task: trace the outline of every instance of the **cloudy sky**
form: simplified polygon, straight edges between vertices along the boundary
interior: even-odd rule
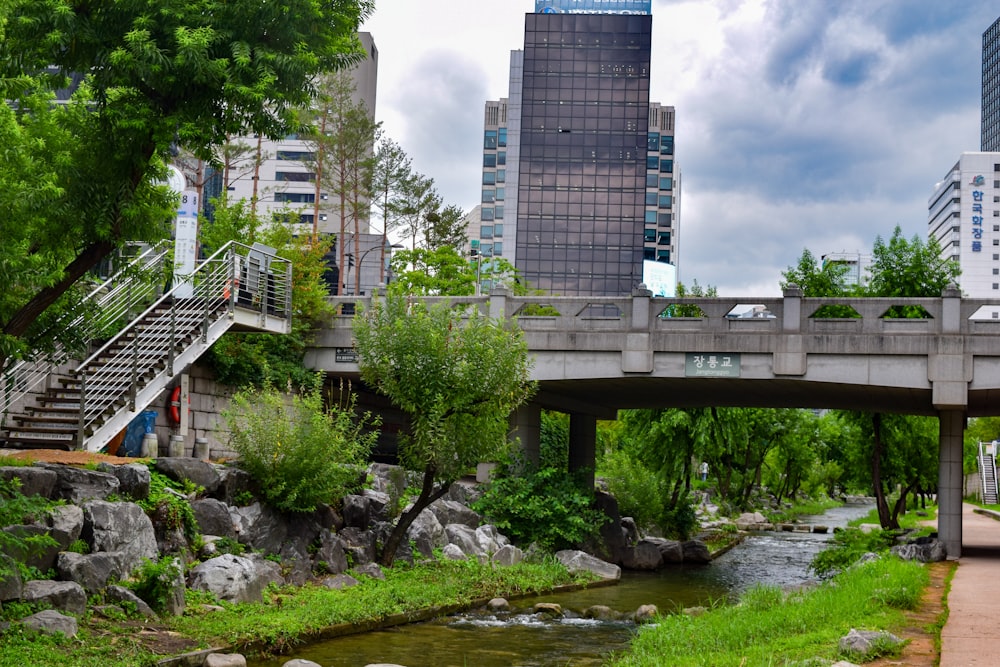
[[[877,234],[887,238],[898,224],[907,237],[926,235],[926,206],[931,190],[964,151],[979,150],[982,33],[1000,14],[995,0],[653,0],[652,100],[676,107],[677,159],[683,174],[679,279],[716,286],[722,296],[778,295],[780,274],[808,248],[817,256],[829,252],[869,252]],[[523,46],[524,13],[534,11],[534,0],[376,0],[376,12],[362,27],[373,34],[380,58],[376,116],[413,159],[415,169],[433,178],[446,202],[470,209],[479,202],[483,102],[507,96],[509,51]]]

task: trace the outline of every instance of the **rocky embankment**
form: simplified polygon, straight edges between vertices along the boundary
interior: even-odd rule
[[[39,632],[76,635],[78,618],[85,613],[136,613],[150,617],[185,613],[185,588],[207,592],[219,599],[235,603],[259,601],[268,585],[300,585],[310,582],[334,588],[352,587],[360,576],[382,577],[376,550],[387,538],[405,490],[406,473],[399,467],[373,464],[367,469],[367,488],[361,493],[344,497],[338,507],[325,507],[308,514],[283,514],[254,499],[252,480],[241,468],[189,458],[160,458],[151,463],[97,464],[96,469],[41,463],[25,467],[0,467],[0,479],[19,478],[22,493],[62,501],[47,516],[25,517],[25,523],[2,528],[16,536],[49,535],[55,543],[38,553],[0,553],[10,574],[0,584],[0,604],[17,601],[42,610],[16,622]],[[395,558],[407,561],[433,557],[436,550],[451,559],[475,558],[501,565],[515,565],[525,554],[467,506],[478,493],[474,484],[456,483],[448,495],[420,514]],[[681,542],[639,537],[632,519],[619,517],[613,497],[599,493],[599,502],[610,519],[598,540],[584,551],[559,552],[558,557],[570,571],[588,570],[602,579],[617,580],[622,567],[649,570],[680,562],[709,562],[708,547],[696,540]],[[195,526],[186,526],[174,503],[150,503],[151,469],[193,491],[185,494],[166,489],[166,493],[188,502]],[[168,591],[164,599],[142,599],[133,583],[150,564],[160,564],[157,574]],[[23,581],[13,566],[16,560],[53,577]]]

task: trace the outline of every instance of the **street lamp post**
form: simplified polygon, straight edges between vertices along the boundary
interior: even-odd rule
[[[362,253],[355,266],[356,273],[355,280],[355,294],[360,296],[361,270],[364,260],[371,251],[378,249],[384,250],[390,248],[390,256],[391,254],[391,249],[399,249],[405,247],[400,244],[388,245],[388,239],[383,236],[382,241],[379,245],[373,246]],[[379,274],[380,279],[377,284],[384,282],[385,272],[384,260],[383,259]]]

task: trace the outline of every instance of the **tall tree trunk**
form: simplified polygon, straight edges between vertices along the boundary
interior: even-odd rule
[[[880,524],[883,529],[894,528],[882,482],[881,465],[882,459],[881,418],[881,413],[873,413],[873,431],[872,478],[873,488],[875,495]]]
[[[384,546],[380,561],[381,565],[388,567],[392,565],[397,551],[408,529],[419,514],[431,504],[445,494],[451,486],[451,481],[447,482],[434,489],[435,466],[430,466],[425,467],[421,492],[409,510],[405,511],[398,520]]]

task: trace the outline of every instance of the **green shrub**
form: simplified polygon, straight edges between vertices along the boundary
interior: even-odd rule
[[[181,568],[176,558],[171,556],[165,556],[155,562],[145,558],[143,563],[133,574],[131,580],[123,583],[154,610],[160,613],[165,610],[174,582],[181,574]]]
[[[193,483],[188,479],[183,482],[177,482],[154,470],[150,470],[150,488],[149,495],[136,503],[148,514],[155,515],[170,529],[180,529],[191,544],[196,541],[200,534],[199,528],[190,504],[184,495],[192,492]]]
[[[16,555],[11,559],[0,557],[0,582],[15,574],[15,567],[23,580],[42,578],[45,576],[33,568],[28,568],[22,561],[26,558],[42,553],[47,549],[57,545],[56,540],[48,534],[40,535],[20,536],[13,532],[0,530],[0,556],[7,554]],[[9,480],[0,479],[0,527],[20,524],[39,519],[46,515],[57,503],[38,496],[26,496],[21,493],[21,480],[15,477]]]
[[[483,495],[473,506],[475,510],[485,515],[501,532],[520,544],[537,543],[547,550],[558,550],[576,545],[595,535],[607,518],[604,514],[593,508],[593,495],[581,482],[580,476],[552,467],[535,468],[521,464],[507,466],[492,480]]]
[[[810,567],[822,578],[844,570],[856,562],[866,553],[870,552],[877,553],[886,552],[894,543],[893,533],[877,529],[867,533],[858,528],[852,527],[836,532],[829,546],[815,556]]]
[[[230,408],[224,414],[231,432],[230,444],[240,457],[239,463],[257,482],[267,502],[278,509],[294,512],[310,512],[323,503],[331,503],[349,492],[357,483],[359,466],[363,465],[377,437],[377,432],[366,430],[379,424],[368,412],[359,418],[355,411],[355,398],[351,394],[346,405],[325,409],[318,387],[297,395],[283,394],[268,386],[267,388],[242,390],[234,396]]]

